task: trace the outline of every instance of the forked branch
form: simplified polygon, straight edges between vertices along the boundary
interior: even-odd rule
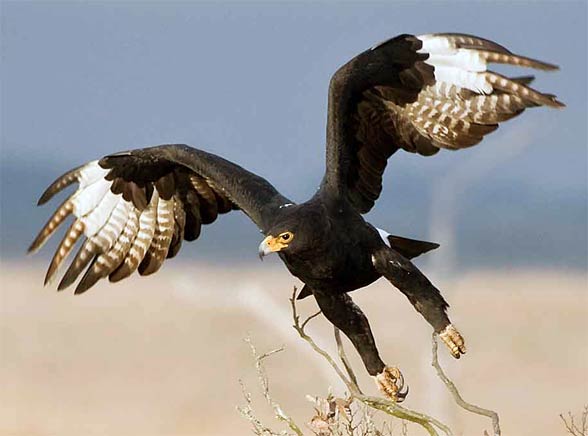
[[[440,365],[438,359],[438,349],[437,334],[433,332],[432,339],[432,365],[435,369],[439,377],[451,394],[458,405],[464,409],[472,413],[489,417],[492,421],[494,436],[500,436],[501,432],[498,414],[494,411],[477,406],[467,402],[463,399],[459,391],[453,382],[447,376]]]
[[[392,416],[419,424],[432,436],[439,436],[439,430],[450,436],[454,435],[450,428],[436,419],[426,414],[409,409],[391,401],[382,398],[367,396],[362,393],[357,383],[357,380],[346,357],[341,341],[340,334],[336,333],[336,337],[339,354],[346,369],[347,375],[343,371],[331,356],[324,350],[318,346],[312,338],[305,332],[305,328],[308,323],[308,319],[300,324],[300,317],[297,311],[296,304],[296,288],[294,288],[293,293],[290,299],[294,323],[293,327],[297,332],[301,338],[305,340],[312,348],[316,352],[324,358],[335,371],[339,377],[345,384],[352,398],[370,407],[384,412]]]
[[[352,435],[383,435],[384,432],[376,430],[371,417],[370,410],[374,409],[403,420],[403,434],[406,434],[405,421],[414,422],[422,427],[432,436],[454,436],[452,430],[439,420],[424,413],[410,409],[383,398],[368,396],[363,394],[344,349],[340,332],[336,327],[334,332],[338,355],[343,367],[328,353],[318,345],[305,329],[311,320],[318,316],[320,312],[315,313],[302,321],[296,307],[296,288],[294,288],[290,301],[294,328],[302,339],[309,344],[312,349],[326,360],[346,386],[349,396],[345,399],[335,398],[330,394],[326,399],[312,398],[316,406],[317,413],[309,425],[313,433],[321,436],[345,434]],[[501,436],[498,413],[466,402],[455,385],[447,376],[438,361],[438,349],[437,334],[432,336],[432,364],[438,376],[449,391],[458,405],[469,412],[489,417],[492,421],[494,436]],[[297,436],[304,435],[301,429],[271,397],[269,391],[269,382],[263,364],[264,359],[283,350],[279,349],[260,355],[249,339],[246,339],[255,359],[257,372],[263,396],[274,411],[276,419],[283,422]],[[263,425],[253,412],[250,394],[243,388],[246,404],[238,409],[242,415],[251,422],[255,434],[266,436],[275,436],[293,434],[285,431],[277,432]],[[577,436],[586,436],[586,410],[579,424],[570,419],[562,418],[570,434]],[[365,410],[359,423],[353,422],[352,404]],[[347,417],[343,427],[346,432],[340,432],[341,421],[336,421],[337,409],[343,410],[339,416]],[[329,407],[326,413],[319,412],[325,404]],[[361,426],[362,432],[357,431]]]
[[[570,411],[565,418],[563,414],[559,415],[568,433],[573,436],[588,436],[588,405],[585,405],[580,417],[579,421],[576,421],[574,417]]]
[[[269,381],[263,363],[265,359],[284,350],[282,348],[277,349],[264,353],[260,355],[251,341],[249,337],[244,340],[249,346],[254,357],[256,369],[261,388],[262,394],[274,412],[275,416],[277,420],[283,422],[298,436],[303,436],[302,431],[290,416],[286,414],[280,405],[271,398],[269,387]],[[246,405],[237,408],[243,417],[251,422],[255,434],[262,436],[271,436],[284,434],[283,432],[279,433],[263,425],[261,421],[256,417],[253,411],[251,396],[245,388],[244,383],[240,381],[244,397],[246,401]]]

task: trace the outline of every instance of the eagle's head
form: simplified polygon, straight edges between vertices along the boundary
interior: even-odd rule
[[[288,256],[300,254],[319,245],[317,239],[320,239],[321,229],[326,228],[321,225],[323,217],[307,206],[292,205],[286,208],[283,213],[278,216],[269,230],[265,232],[266,236],[260,244],[258,250],[260,259],[272,253],[280,253]]]

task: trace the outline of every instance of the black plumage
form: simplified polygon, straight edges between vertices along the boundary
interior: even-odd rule
[[[435,34],[418,36],[403,35],[387,40],[356,56],[335,73],[330,82],[327,124],[326,171],[319,190],[309,201],[297,205],[278,192],[268,181],[219,156],[184,145],[171,144],[118,153],[76,168],[56,180],[42,195],[39,204],[45,203],[58,192],[77,181],[80,188],[61,205],[31,245],[30,251],[38,250],[70,213],[77,217],[58,248],[47,273],[46,282],[51,281],[79,238],[86,237],[57,288],[64,289],[82,275],[74,293],[85,292],[103,277],[118,282],[137,270],[142,275],[152,274],[179,251],[183,242],[198,239],[203,226],[213,223],[219,215],[240,209],[267,235],[258,248],[260,257],[276,251],[291,273],[305,284],[297,298],[313,295],[326,318],[348,335],[368,370],[385,393],[396,399],[403,399],[399,378],[381,361],[367,319],[348,294],[383,276],[402,292],[445,341],[455,358],[466,352],[463,339],[447,317],[448,305],[438,290],[409,260],[439,246],[433,243],[389,235],[366,222],[363,215],[372,209],[382,190],[382,179],[388,159],[399,149],[429,157],[442,149],[456,150],[477,144],[503,122],[534,106],[563,107],[555,97],[529,88],[533,77],[508,78],[486,70],[487,63],[500,63],[546,70],[557,69],[554,65],[515,55],[503,47],[485,39],[459,34]]]

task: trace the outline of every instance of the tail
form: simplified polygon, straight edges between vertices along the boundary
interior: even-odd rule
[[[387,235],[387,239],[390,245],[390,247],[408,259],[414,258],[439,247],[440,245],[436,243],[411,239],[393,235]]]

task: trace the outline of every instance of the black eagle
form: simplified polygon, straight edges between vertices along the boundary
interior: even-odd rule
[[[366,50],[338,69],[330,81],[326,143],[326,171],[318,192],[305,203],[295,204],[275,189],[268,181],[219,156],[181,144],[170,144],[112,154],[69,171],[54,182],[43,194],[37,204],[44,204],[62,189],[77,181],[78,189],[61,204],[28,249],[36,252],[71,213],[75,218],[57,249],[44,279],[49,283],[81,237],[85,239],[58,286],[59,291],[71,285],[81,276],[74,293],[83,293],[104,277],[115,283],[137,271],[143,276],[157,272],[166,258],[175,257],[183,242],[198,239],[202,226],[214,222],[218,215],[241,209],[266,236],[259,246],[260,258],[276,251],[291,273],[305,283],[298,298],[313,295],[325,317],[348,336],[359,353],[369,374],[375,377],[380,389],[393,400],[403,400],[402,377],[397,368],[387,367],[379,355],[367,318],[348,293],[368,285],[383,276],[402,292],[440,336],[456,359],[466,352],[464,340],[447,316],[448,305],[438,290],[409,260],[439,245],[390,235],[365,221],[363,215],[372,209],[382,190],[382,179],[388,158],[400,149],[429,157],[442,149],[456,150],[472,146],[497,129],[499,124],[534,106],[564,107],[554,95],[541,93],[529,86],[534,77],[509,78],[486,69],[490,62],[553,71],[557,66],[514,54],[494,42],[471,35],[449,34],[400,35]]]

